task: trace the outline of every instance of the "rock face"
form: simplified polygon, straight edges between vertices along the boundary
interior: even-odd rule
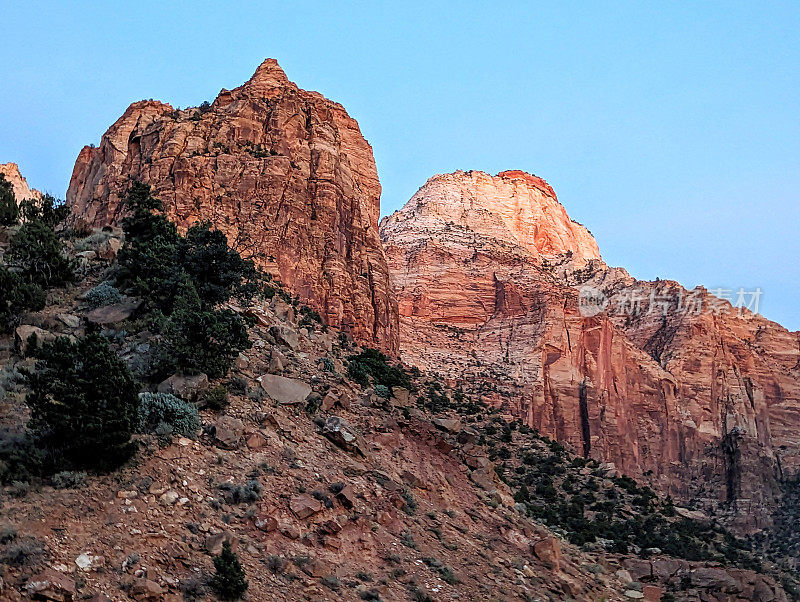
[[[548,185],[540,179],[517,172],[504,172],[495,177],[479,172],[457,173],[431,178],[401,211],[383,219],[381,234],[399,302],[401,354],[405,361],[480,391],[484,399],[582,454],[613,463],[618,470],[643,480],[681,500],[695,500],[702,509],[730,514],[731,523],[749,531],[769,521],[763,509],[773,506],[780,478],[797,472],[800,449],[796,426],[800,423],[800,357],[798,336],[759,316],[741,312],[703,290],[687,291],[674,282],[637,282],[622,269],[606,267],[589,232],[569,219]],[[585,306],[587,296],[604,300],[598,308]]]
[[[200,220],[208,220],[225,233],[233,246],[323,315],[329,324],[350,330],[357,340],[393,353],[397,350],[397,309],[390,291],[387,267],[378,236],[380,187],[371,148],[342,106],[315,93],[299,89],[272,59],[267,59],[245,85],[230,91],[223,89],[211,105],[181,111],[158,101],[135,102],[104,134],[98,147],[85,147],[78,156],[66,197],[75,217],[93,226],[119,223],[125,212],[119,201],[133,179],[152,185],[154,194],[164,202],[167,215],[183,229]]]
[[[42,198],[42,194],[39,190],[31,189],[28,185],[27,180],[23,177],[16,163],[0,164],[0,173],[4,176],[7,181],[11,183],[17,202],[29,199],[38,200]]]

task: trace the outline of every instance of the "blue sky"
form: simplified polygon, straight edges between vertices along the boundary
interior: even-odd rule
[[[97,143],[104,130],[135,100],[152,97],[182,107],[195,105],[245,81],[264,57],[276,57],[292,80],[342,103],[357,120],[374,149],[383,188],[382,213],[397,209],[433,174],[461,169],[526,170],[549,180],[572,217],[590,227],[608,264],[625,266],[636,278],[674,278],[688,286],[763,288],[761,312],[795,330],[800,329],[800,48],[800,2],[677,2],[427,3],[199,2],[0,2],[4,30],[0,55],[0,162],[17,161],[32,185],[63,197],[76,155],[84,144]]]

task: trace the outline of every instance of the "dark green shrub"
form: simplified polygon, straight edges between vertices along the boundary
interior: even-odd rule
[[[260,482],[256,479],[252,479],[243,485],[237,485],[233,483],[225,482],[218,485],[220,492],[227,503],[231,504],[248,503],[252,503],[260,499],[263,488]]]
[[[126,198],[126,205],[133,213],[122,222],[127,241],[119,254],[119,267],[118,280],[134,294],[145,298],[152,308],[157,308],[168,315],[172,312],[175,286],[188,278],[195,288],[199,299],[205,305],[213,307],[235,296],[241,299],[249,299],[255,293],[258,276],[252,261],[242,259],[237,252],[229,248],[224,233],[212,229],[208,221],[191,226],[184,237],[179,234],[176,226],[163,215],[163,204],[151,196],[149,187],[137,181],[131,187]]]
[[[45,307],[46,295],[40,286],[24,281],[20,275],[11,271],[4,266],[0,266],[0,333],[12,332],[19,323],[19,317],[21,313],[28,310],[39,311]]]
[[[32,537],[20,537],[10,544],[0,556],[0,564],[5,564],[10,566],[25,567],[29,567],[36,566],[45,552],[43,543],[37,539]]]
[[[44,200],[36,204],[26,200],[22,205],[22,211],[25,221],[13,237],[8,254],[8,262],[16,268],[24,281],[46,288],[62,286],[74,280],[75,261],[66,256],[63,244],[54,230],[55,226],[66,217],[68,210],[63,205],[56,207],[53,197],[46,196]]]
[[[269,555],[266,560],[266,564],[269,570],[274,574],[281,574],[286,571],[287,563],[286,559],[280,556],[276,555]]]
[[[222,385],[218,385],[207,390],[202,394],[201,399],[203,406],[215,411],[220,411],[227,407],[229,402],[227,389]],[[247,387],[245,382],[245,392]]]
[[[192,439],[196,437],[201,425],[199,414],[196,407],[192,404],[173,395],[164,393],[152,393],[147,392],[139,394],[140,403],[138,417],[138,432],[165,434],[188,437]]]
[[[177,227],[162,214],[154,212],[163,210],[161,202],[151,196],[149,186],[134,181],[126,198],[126,206],[133,214],[123,220],[123,229],[126,235],[124,244],[118,255],[118,268],[117,281],[134,295],[144,298],[150,308],[158,308],[168,314],[171,309],[171,300],[175,279],[179,272],[176,268],[176,256],[180,238]]]
[[[11,183],[6,180],[3,174],[0,174],[0,226],[9,227],[17,224],[20,216],[19,209],[13,190]]]
[[[410,388],[410,381],[407,374],[402,368],[391,365],[388,357],[379,351],[368,348],[359,354],[348,357],[348,374],[350,378],[364,387],[368,387],[371,384],[384,386],[390,389],[396,386]]]
[[[20,203],[20,214],[23,220],[28,222],[35,221],[40,223],[53,230],[58,226],[64,222],[70,213],[69,207],[61,201],[48,194],[44,194],[41,200],[26,199]]]
[[[229,248],[225,235],[218,230],[212,230],[210,222],[201,222],[190,227],[185,237],[180,240],[177,251],[177,264],[184,273],[188,274],[196,289],[199,297],[204,304],[212,306],[225,302],[233,296],[246,301],[255,294],[258,275],[252,261],[243,259],[237,252]]]
[[[247,589],[249,584],[245,578],[246,574],[237,556],[232,550],[229,542],[225,541],[223,545],[222,553],[213,560],[216,572],[211,581],[211,586],[218,597],[224,600],[235,600],[240,599]]]
[[[45,469],[52,471],[61,469],[84,468],[107,470],[118,466],[129,458],[133,450],[130,440],[136,423],[139,403],[136,384],[126,364],[118,358],[99,334],[92,332],[76,342],[60,337],[37,352],[36,371],[27,374],[30,390],[25,400],[31,411],[29,425],[38,445],[45,452]]]
[[[128,193],[125,202],[133,214],[122,222],[127,239],[119,255],[118,281],[132,293],[145,299],[148,309],[161,316],[160,325],[162,337],[158,349],[156,376],[163,376],[176,370],[189,374],[205,373],[211,378],[223,377],[240,351],[250,347],[246,324],[242,317],[228,309],[218,309],[219,305],[234,296],[242,300],[250,299],[255,292],[258,275],[251,261],[245,260],[228,247],[225,236],[205,222],[192,226],[184,237],[179,234],[175,225],[162,214],[163,207],[160,201],[152,197],[148,186],[135,181]]]
[[[410,490],[407,489],[402,492],[402,497],[404,501],[402,509],[406,514],[411,515],[415,514],[418,507],[418,504],[413,494]]]
[[[300,307],[301,320],[297,324],[302,327],[306,327],[313,330],[315,328],[315,324],[323,326],[321,327],[324,332],[326,329],[321,316],[317,311],[310,308],[310,307],[304,305]]]
[[[176,295],[175,310],[166,321],[159,346],[160,351],[159,366],[162,376],[179,370],[186,374],[206,373],[210,379],[219,378],[226,374],[240,351],[251,346],[245,321],[239,315],[228,309],[219,310],[206,307],[201,303],[193,286],[184,279]]]
[[[88,474],[84,471],[62,471],[53,475],[52,480],[53,487],[60,489],[74,489],[80,487],[84,484]]]

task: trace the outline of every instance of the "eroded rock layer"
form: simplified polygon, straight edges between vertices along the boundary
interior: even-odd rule
[[[580,452],[615,464],[617,468],[683,500],[693,499],[709,511],[729,513],[732,523],[746,530],[762,527],[779,491],[779,479],[797,472],[800,448],[799,336],[759,316],[743,313],[700,289],[687,291],[674,282],[638,282],[621,269],[606,267],[589,232],[570,220],[547,183],[521,172],[504,172],[494,177],[477,171],[433,177],[401,210],[383,220],[381,234],[399,302],[401,355],[407,362],[483,391],[484,399]],[[589,290],[603,298],[602,312],[587,311],[580,293]]]
[[[289,81],[275,60],[267,59],[245,85],[230,91],[223,89],[212,104],[182,111],[157,101],[135,102],[104,134],[98,147],[84,147],[77,159],[66,198],[75,216],[93,226],[118,223],[125,214],[120,200],[132,179],[151,184],[156,196],[163,200],[167,215],[184,228],[200,220],[208,220],[225,233],[238,251],[281,280],[286,287],[323,314],[328,323],[349,330],[357,340],[395,353],[397,311],[390,292],[388,272],[378,236],[380,186],[370,146],[342,106],[314,92],[304,91]]]

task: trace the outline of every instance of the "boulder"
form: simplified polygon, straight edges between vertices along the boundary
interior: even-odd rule
[[[170,506],[175,504],[180,498],[180,494],[173,490],[168,490],[159,496],[159,501],[162,505],[166,506]]]
[[[190,376],[174,374],[159,384],[157,389],[159,393],[168,393],[189,401],[196,401],[200,393],[207,389],[209,385],[208,377],[204,374]]]
[[[273,374],[267,374],[262,376],[258,379],[265,392],[274,400],[282,404],[296,404],[303,403],[311,392],[311,388],[306,382]]]
[[[81,321],[79,317],[72,314],[61,313],[57,314],[57,318],[64,324],[68,327],[72,329],[77,329],[80,325]]]
[[[490,468],[492,464],[488,457],[480,455],[476,455],[464,454],[464,461],[467,466],[472,469]]]
[[[278,342],[284,344],[293,350],[296,350],[299,346],[299,341],[298,334],[289,326],[282,324],[277,324],[270,327],[269,332],[275,339]]]
[[[277,520],[274,516],[255,516],[254,523],[255,527],[261,531],[266,532],[271,532],[275,531],[279,528],[279,524]]]
[[[15,333],[15,345],[19,352],[24,355],[28,352],[28,340],[32,335],[36,335],[36,347],[41,347],[43,343],[52,341],[57,337],[53,333],[38,327],[30,325],[21,325],[16,328]]]
[[[695,568],[690,574],[692,586],[702,589],[710,589],[730,594],[742,593],[742,585],[722,567],[701,566]]]
[[[127,299],[117,303],[97,308],[89,312],[87,316],[87,320],[92,323],[100,325],[109,325],[118,323],[128,319],[141,307],[143,301],[135,299]]]
[[[234,367],[236,370],[243,371],[248,367],[249,363],[249,359],[244,353],[240,353],[237,357],[234,362]]]
[[[327,535],[334,535],[340,532],[342,529],[341,525],[334,519],[331,519],[326,521],[321,524],[319,529],[320,533]]]
[[[320,409],[325,412],[329,412],[338,402],[338,396],[331,391],[329,391],[322,400],[320,405]]]
[[[151,580],[143,578],[138,578],[133,583],[128,593],[135,600],[160,600],[164,593],[164,589],[157,583]]]
[[[112,237],[100,244],[96,250],[97,257],[106,261],[113,261],[116,257],[123,244],[119,238]]]
[[[303,519],[307,518],[321,511],[323,507],[321,502],[308,494],[304,493],[293,496],[290,500],[289,505],[290,510],[299,518]]]
[[[345,450],[351,452],[357,453],[365,457],[365,453],[366,445],[363,439],[356,429],[343,419],[337,416],[330,416],[326,419],[322,429],[322,434],[335,444]]]
[[[469,475],[470,480],[484,490],[488,492],[495,489],[497,480],[493,467],[485,467],[483,468],[478,468],[472,471]]]
[[[470,444],[475,444],[478,439],[480,435],[477,430],[471,427],[465,427],[457,434],[457,440],[461,445]]]
[[[228,416],[223,416],[216,421],[215,426],[215,443],[220,447],[227,449],[235,449],[238,445],[241,438],[244,432],[244,425],[241,420]]]
[[[268,368],[268,372],[272,374],[279,373],[283,371],[286,365],[286,359],[284,355],[275,347],[272,351]]]
[[[642,590],[643,598],[645,602],[660,602],[665,591],[664,588],[656,585],[652,585],[643,585]]]
[[[407,470],[404,470],[401,475],[401,478],[404,483],[410,487],[415,488],[425,488],[423,482],[413,473]]]
[[[348,484],[336,495],[337,499],[345,508],[350,509],[354,508],[356,504],[357,499],[357,495],[354,487],[350,484]]]
[[[247,437],[246,444],[248,449],[255,450],[262,449],[267,443],[267,439],[262,433],[258,432],[254,432]]]
[[[560,570],[561,562],[561,548],[559,540],[555,537],[551,536],[538,541],[533,544],[533,551],[537,558],[542,561],[545,565],[554,570]]]
[[[455,432],[461,430],[461,422],[459,419],[437,418],[432,421],[432,422],[435,427],[441,430],[448,432]]]
[[[78,555],[75,560],[76,567],[82,571],[88,571],[97,568],[103,561],[103,557],[99,556],[95,556],[85,552]]]
[[[56,602],[69,602],[73,600],[76,594],[76,585],[74,581],[64,574],[51,568],[47,568],[29,579],[25,587],[26,591],[31,597]]]
[[[293,523],[288,522],[286,523],[281,523],[279,526],[279,530],[282,535],[290,539],[295,540],[300,538],[302,534],[298,526]]]
[[[392,397],[391,401],[396,405],[404,407],[409,404],[410,397],[410,393],[408,389],[401,387],[392,387]]]

